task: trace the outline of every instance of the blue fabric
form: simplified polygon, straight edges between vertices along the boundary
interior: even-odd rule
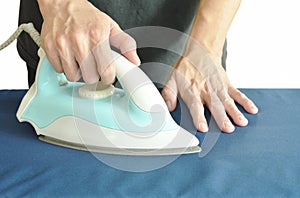
[[[300,132],[299,128],[300,114],[300,90],[268,89],[250,89],[242,91],[256,102],[260,110],[259,114],[255,115],[245,114],[249,121],[249,127],[238,127],[233,134],[221,134],[215,146],[205,157],[200,158],[198,154],[183,155],[170,164],[157,170],[137,173],[115,169],[101,162],[89,152],[79,151],[56,146],[39,141],[32,127],[27,123],[19,123],[15,116],[16,111],[25,91],[0,91],[0,196],[15,197],[25,196],[34,197],[52,197],[56,196],[73,197],[196,197],[204,196],[211,197],[300,197]],[[202,141],[205,135],[197,132],[197,137]],[[179,113],[178,109],[174,114],[175,118]],[[148,160],[148,158],[140,158],[140,160]],[[122,161],[122,157],[117,158]]]

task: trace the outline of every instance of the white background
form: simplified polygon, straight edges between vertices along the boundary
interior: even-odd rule
[[[299,22],[300,16],[300,8],[297,0],[288,0],[284,1],[276,0],[244,0],[233,22],[228,35],[228,53],[227,70],[229,78],[234,85],[239,88],[300,88],[299,68],[300,66],[299,54],[300,38]],[[27,74],[25,64],[20,58],[17,53],[16,46],[16,41],[13,44],[0,52],[0,89],[20,89],[27,88]],[[18,14],[19,4],[19,0],[11,0],[9,1],[0,1],[0,43],[4,42],[14,31],[17,27]]]

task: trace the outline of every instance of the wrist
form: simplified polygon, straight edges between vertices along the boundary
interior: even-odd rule
[[[211,48],[211,45],[207,45],[203,44],[191,37],[190,36],[185,46],[182,56],[183,60],[185,60],[197,67],[206,70],[203,67],[214,65],[219,66],[217,67],[222,67],[222,49],[221,52],[217,51],[213,51],[216,49]]]
[[[60,6],[64,3],[66,3],[70,1],[71,0],[37,0],[37,1],[39,5],[40,10],[43,16],[44,16],[44,14],[51,12],[55,10],[55,8]]]
[[[74,0],[37,0],[38,4],[41,5],[47,5],[45,6],[50,5],[55,5],[68,2],[72,1]]]
[[[220,28],[216,28],[214,24],[207,19],[204,19],[200,21],[195,21],[195,23],[189,37],[187,44],[187,51],[191,50],[188,48],[194,48],[196,44],[197,45],[201,46],[208,53],[212,55],[221,57],[222,56],[223,48],[225,42],[226,36],[226,32],[224,32],[224,29]]]
[[[223,46],[224,44],[221,45],[217,42],[206,39],[197,40],[190,36],[186,43],[183,53],[183,56],[190,57],[197,57],[197,53],[199,56],[200,54],[203,55],[210,56],[216,58],[221,58],[223,53]]]
[[[204,38],[197,40],[196,41],[193,37],[189,42],[195,43],[193,42],[197,43],[195,44],[201,46],[202,49],[212,56],[217,57],[221,57],[223,53],[223,48],[225,41],[225,39],[223,39],[220,41],[212,39],[206,38],[204,36]],[[187,49],[185,50],[189,51],[193,49],[192,45],[190,43],[187,47],[186,45]],[[193,45],[195,45],[194,43]],[[197,48],[199,48],[198,46]]]
[[[43,16],[47,16],[52,13],[52,15],[57,15],[60,10],[64,9],[66,13],[67,12],[75,6],[71,5],[75,3],[79,6],[80,6],[79,3],[84,2],[89,2],[86,0],[37,0],[41,13]]]

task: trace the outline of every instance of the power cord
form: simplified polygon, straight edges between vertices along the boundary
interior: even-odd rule
[[[25,24],[21,24],[17,29],[5,42],[0,45],[0,50],[4,49],[6,47],[11,44],[14,40],[18,38],[18,37],[23,31],[27,32],[38,46],[40,46],[40,36],[39,32],[35,29],[32,23],[26,23],[28,24],[23,23]]]

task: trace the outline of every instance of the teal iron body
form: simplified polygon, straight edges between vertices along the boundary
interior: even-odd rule
[[[132,64],[122,56],[114,52],[114,58],[116,63],[117,77],[122,86],[122,89],[111,86],[104,86],[99,83],[94,85],[89,85],[82,82],[69,82],[64,75],[56,73],[46,57],[42,49],[39,52],[40,59],[35,82],[24,97],[18,110],[17,117],[20,121],[25,121],[31,123],[40,139],[51,143],[67,147],[95,152],[125,155],[176,155],[190,153],[200,152],[199,141],[195,136],[179,126],[172,118],[159,92],[154,85],[142,70]]]

